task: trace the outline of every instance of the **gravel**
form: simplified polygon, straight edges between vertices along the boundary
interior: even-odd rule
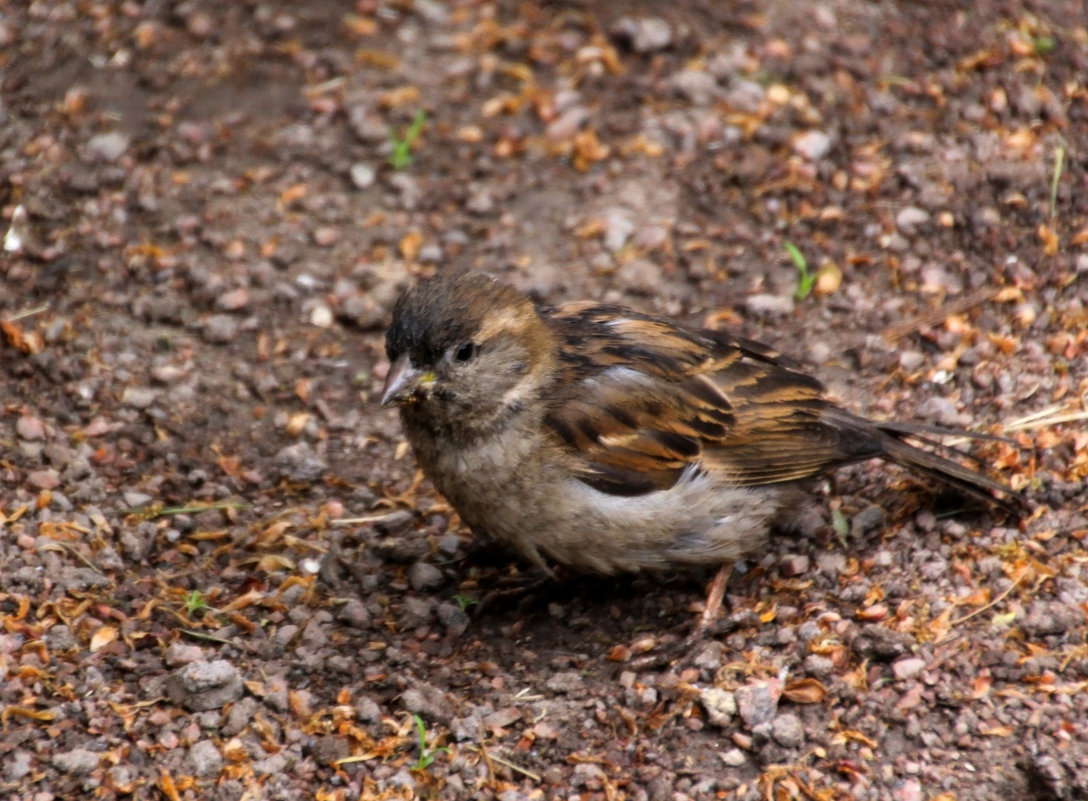
[[[713,798],[1082,798],[1088,796],[1086,493],[1082,411],[1088,362],[1083,152],[1088,152],[1082,86],[1088,59],[1073,0],[1019,7],[982,1],[954,19],[938,4],[673,4],[662,7],[357,2],[347,14],[316,4],[94,4],[13,4],[1,17],[5,251],[0,259],[0,709],[0,798],[254,797],[615,798],[708,801]],[[1013,438],[960,444],[1039,506],[1024,522],[932,492],[924,483],[873,462],[848,467],[806,489],[796,517],[732,575],[722,618],[689,653],[674,652],[694,623],[705,577],[696,570],[635,577],[542,576],[465,527],[418,474],[393,412],[376,404],[387,369],[382,334],[400,289],[427,272],[466,266],[486,269],[550,302],[595,297],[765,340],[818,374],[847,407],[872,416],[960,426]],[[842,275],[801,299],[785,241],[804,251],[810,272]],[[388,159],[419,109],[427,113],[407,167]]]

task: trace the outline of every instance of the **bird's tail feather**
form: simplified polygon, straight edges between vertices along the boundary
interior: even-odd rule
[[[872,421],[838,408],[824,410],[825,419],[831,421],[841,431],[853,432],[859,445],[853,460],[871,458],[876,455],[896,463],[916,473],[933,478],[968,495],[995,505],[1018,517],[1026,513],[1029,507],[1024,497],[1005,484],[961,463],[956,459],[964,459],[982,467],[985,463],[976,457],[940,442],[937,437],[964,437],[974,440],[1010,442],[1005,438],[989,434],[915,423]],[[906,441],[908,438],[926,446],[929,450]]]
[[[932,477],[969,495],[996,505],[1017,516],[1021,516],[1027,509],[1026,501],[1021,495],[1005,484],[948,458],[905,442],[901,437],[910,434],[896,430],[886,430],[881,426],[886,436],[883,445],[886,458],[917,473]],[[926,441],[939,447],[938,443]],[[987,434],[979,438],[990,438]],[[962,436],[964,432],[954,432]]]

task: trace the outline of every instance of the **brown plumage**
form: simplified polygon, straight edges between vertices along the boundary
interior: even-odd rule
[[[478,273],[448,272],[421,282],[399,300],[386,341],[391,365],[382,403],[399,405],[405,432],[424,470],[470,526],[510,543],[539,565],[546,559],[604,573],[684,564],[723,563],[760,552],[770,526],[793,506],[804,482],[842,465],[874,458],[890,460],[1015,513],[1023,508],[1023,499],[1002,483],[904,439],[951,433],[925,426],[869,421],[831,403],[822,384],[768,346],[719,332],[689,327],[618,306],[583,303],[538,308],[522,293]]]

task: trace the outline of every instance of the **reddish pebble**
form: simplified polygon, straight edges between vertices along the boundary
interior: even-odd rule
[[[54,471],[48,470],[33,471],[28,475],[27,482],[32,486],[38,489],[52,489],[57,487],[60,483],[59,477]]]
[[[27,415],[19,418],[16,424],[16,431],[20,439],[28,441],[35,441],[43,439],[45,435],[45,427],[41,420],[31,416]]]

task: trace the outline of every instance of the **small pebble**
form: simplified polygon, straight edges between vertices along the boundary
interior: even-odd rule
[[[896,216],[896,226],[901,232],[909,234],[913,233],[929,221],[931,217],[929,213],[922,209],[913,206],[909,206],[902,209]]]
[[[726,766],[736,768],[743,766],[747,761],[747,756],[744,751],[738,748],[732,748],[724,753],[721,757]]]
[[[926,661],[918,657],[908,657],[896,661],[892,666],[893,674],[897,680],[905,680],[913,678],[922,672],[926,666]]]
[[[371,165],[361,162],[356,162],[350,169],[350,178],[354,186],[359,189],[364,189],[368,188],[374,184],[376,179],[376,171]]]
[[[781,694],[781,682],[775,679],[753,682],[739,687],[735,692],[737,707],[741,717],[750,729],[773,720]]]
[[[410,586],[417,591],[432,590],[442,585],[444,577],[441,571],[435,566],[425,562],[416,562],[409,570],[408,577]]]
[[[659,17],[649,16],[640,18],[622,17],[613,25],[610,32],[614,38],[620,39],[628,43],[633,51],[637,53],[648,53],[660,51],[668,48],[672,44],[673,36],[672,26],[665,20]]]
[[[712,724],[723,728],[727,726],[737,712],[738,706],[735,694],[714,686],[700,690],[699,701],[706,710],[708,721]]]
[[[87,155],[96,160],[106,162],[115,162],[123,155],[129,145],[129,137],[124,133],[116,131],[95,135],[87,142]]]
[[[224,314],[217,314],[210,317],[204,321],[202,333],[204,340],[212,344],[227,344],[234,341],[238,333],[239,323],[235,318]]]
[[[684,69],[673,75],[669,83],[671,88],[679,95],[693,104],[699,106],[706,106],[715,100],[719,93],[717,82],[713,75],[702,70],[690,69]]]
[[[787,748],[797,748],[801,746],[804,740],[804,729],[800,719],[796,714],[787,713],[778,716],[773,720],[771,728],[771,735],[776,742]]]
[[[44,425],[40,419],[28,415],[24,415],[19,418],[16,423],[16,432],[20,439],[28,441],[35,441],[43,439],[45,435],[45,429]]]
[[[60,753],[53,756],[52,763],[60,772],[78,775],[85,775],[90,773],[98,767],[100,754],[84,749],[77,748],[69,751]]]
[[[830,150],[832,142],[828,134],[821,131],[808,131],[797,137],[793,142],[793,149],[810,162],[815,162],[825,157]]]

